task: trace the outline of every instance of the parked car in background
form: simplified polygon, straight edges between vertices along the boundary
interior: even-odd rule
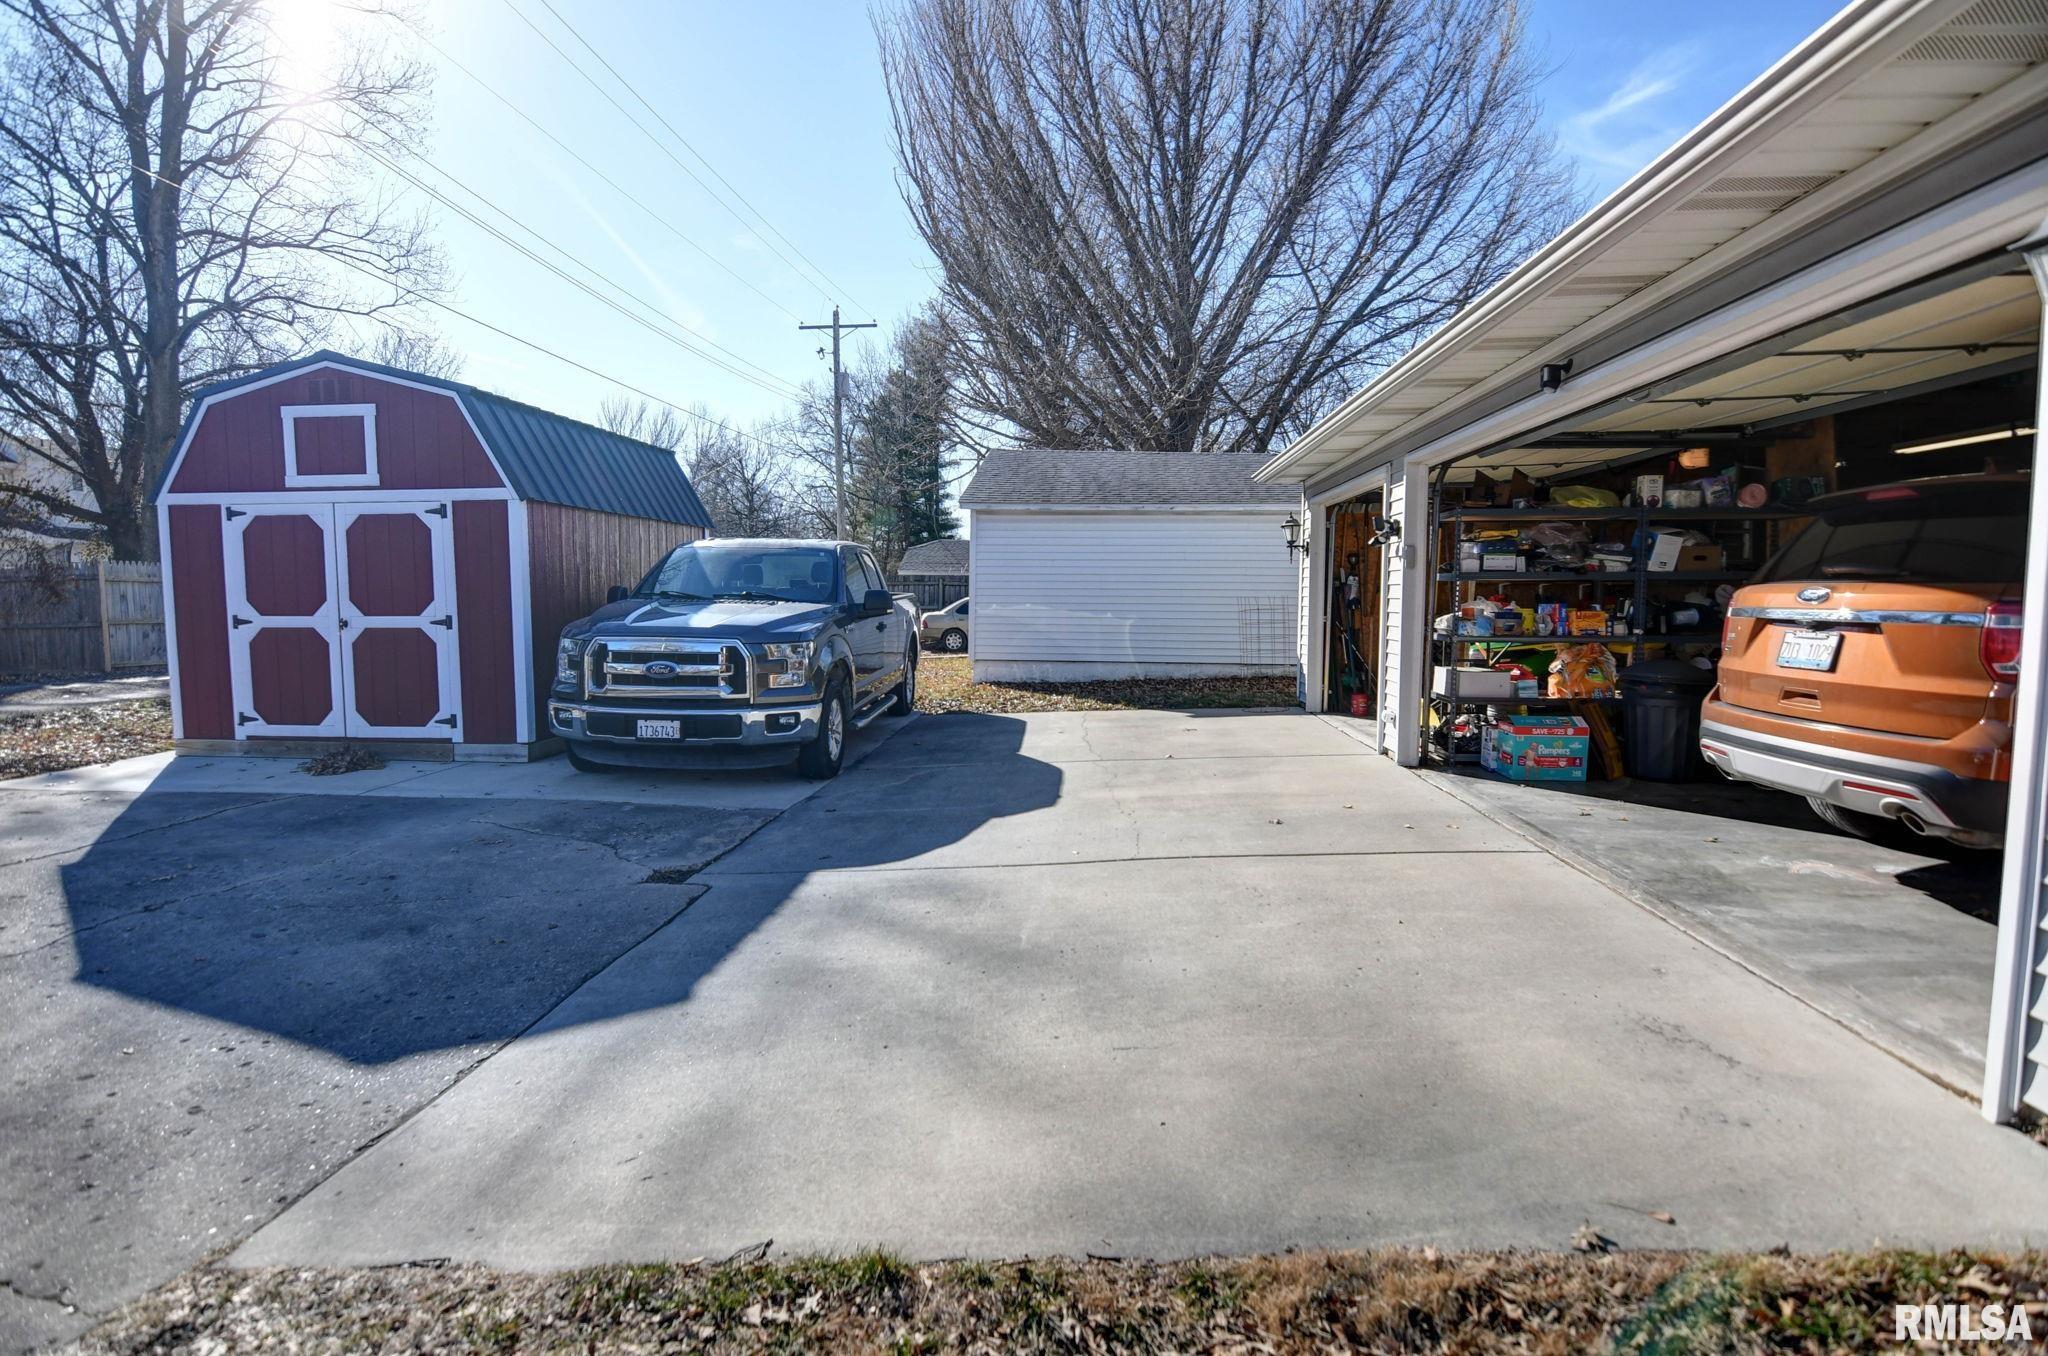
[[[563,630],[548,708],[549,724],[580,771],[602,771],[618,766],[768,765],[792,759],[803,776],[822,779],[838,774],[849,734],[885,711],[905,716],[914,708],[917,653],[914,607],[884,588],[882,574],[867,548],[844,542],[773,539],[715,539],[688,543],[670,552],[631,592],[617,586],[608,605]]]
[[[971,623],[969,615],[969,598],[963,598],[941,609],[924,613],[919,624],[920,640],[948,653],[964,654],[968,650],[971,637]]]
[[[1820,817],[1838,829],[1873,839],[1910,832],[1973,847],[1996,847],[2002,839],[2009,780],[2013,684],[2018,668],[2028,495],[2025,475],[1982,475],[1915,481],[1826,495],[1811,502],[1815,518],[1730,599],[1716,686],[1703,706],[1701,748],[1708,761],[1729,776],[1805,796]]]

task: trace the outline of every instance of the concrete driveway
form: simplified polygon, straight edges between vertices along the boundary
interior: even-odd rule
[[[1583,1220],[1629,1246],[1816,1248],[1887,1243],[2038,1244],[2048,1230],[2048,1155],[1817,1013],[1319,721],[1302,716],[1164,714],[928,717],[698,875],[707,893],[447,1092],[263,1228],[232,1256],[237,1263],[355,1264],[441,1256],[531,1267],[723,1253],[772,1239],[777,1251],[891,1246],[917,1256],[1042,1252],[1154,1255],[1408,1241],[1457,1246],[1563,1246]]]
[[[784,773],[577,775],[560,759],[524,766],[412,764],[316,779],[284,759],[180,759],[165,756],[0,783],[0,1199],[0,1353],[76,1334],[97,1315],[240,1239],[448,1087],[703,892],[687,875],[818,787]],[[854,739],[852,756],[864,756],[905,723],[885,720]]]

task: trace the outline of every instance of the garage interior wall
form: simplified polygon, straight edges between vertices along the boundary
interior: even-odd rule
[[[975,509],[972,535],[973,661],[976,680],[1018,681],[1083,677],[1249,674],[1293,675],[1297,670],[1299,563],[1283,532],[1289,509],[1268,507],[1256,511],[1180,512],[1077,512]]]

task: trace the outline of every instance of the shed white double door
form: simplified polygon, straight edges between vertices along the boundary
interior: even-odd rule
[[[237,736],[342,736],[453,739],[459,719],[459,683],[452,518],[446,502],[365,502],[361,503],[226,505],[223,538],[232,689]]]

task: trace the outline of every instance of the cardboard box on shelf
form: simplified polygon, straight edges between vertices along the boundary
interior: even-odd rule
[[[1514,696],[1514,680],[1508,672],[1491,668],[1462,666],[1457,669],[1458,696],[1462,699],[1485,700],[1508,698]],[[1450,670],[1439,665],[1435,670],[1432,692],[1440,697],[1449,695]]]
[[[1709,572],[1723,570],[1726,564],[1725,549],[1717,544],[1690,544],[1681,547],[1675,568],[1682,572]]]
[[[1634,496],[1638,504],[1650,507],[1660,507],[1662,502],[1664,491],[1664,477],[1660,475],[1638,475],[1635,480]]]
[[[1574,636],[1607,636],[1610,631],[1610,616],[1605,610],[1576,608],[1569,611],[1567,619],[1567,634]]]
[[[1589,728],[1579,716],[1505,716],[1483,731],[1480,752],[1482,766],[1508,779],[1522,781],[1585,781],[1588,773]]]

